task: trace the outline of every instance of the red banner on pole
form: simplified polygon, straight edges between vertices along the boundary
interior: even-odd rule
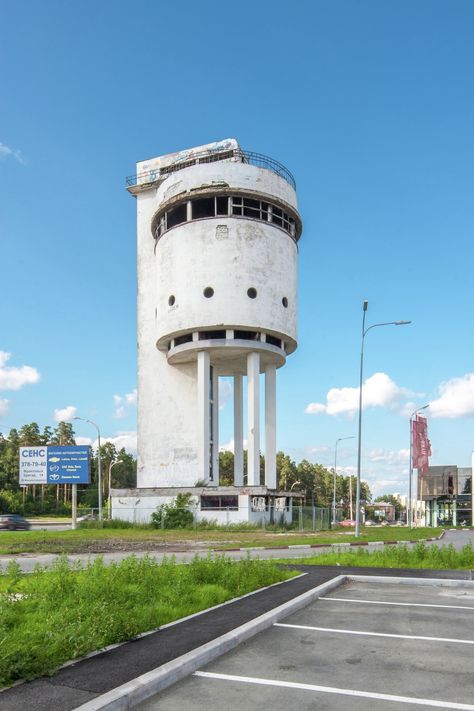
[[[431,444],[428,438],[428,434],[427,419],[418,415],[415,420],[412,421],[412,467],[418,469],[419,475],[423,476],[428,472],[429,464],[429,458],[431,455]]]

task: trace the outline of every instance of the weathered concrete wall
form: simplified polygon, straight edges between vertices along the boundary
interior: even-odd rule
[[[224,325],[228,328],[257,328],[297,340],[296,302],[297,298],[297,246],[288,234],[270,224],[242,218],[224,218],[220,217],[181,224],[167,232],[159,240],[156,251],[156,306],[159,317],[156,322],[156,340],[187,329],[198,330]],[[203,296],[203,290],[209,286],[213,288],[214,294],[210,299]],[[257,290],[257,298],[251,299],[246,293],[251,286]],[[171,294],[175,297],[175,304],[169,307],[168,300]],[[288,308],[283,307],[282,300],[285,296],[288,301]]]
[[[297,202],[296,193],[292,186],[284,179],[270,170],[239,162],[216,162],[207,164],[199,164],[171,174],[159,187],[156,192],[156,198],[157,206],[175,197],[200,188],[217,187],[233,187],[251,192],[257,192],[262,195],[262,199],[274,197],[297,209]]]

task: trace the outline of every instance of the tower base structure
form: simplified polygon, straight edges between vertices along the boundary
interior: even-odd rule
[[[206,518],[222,524],[237,522],[290,522],[292,517],[292,493],[278,491],[276,422],[277,372],[297,347],[297,254],[303,224],[298,211],[295,180],[289,171],[275,159],[242,149],[233,138],[137,162],[137,173],[127,179],[127,189],[137,202],[137,322],[138,326],[137,439],[137,490],[115,490],[112,495],[112,516],[132,521],[149,521],[157,507],[174,501],[179,493],[190,494],[195,522]],[[219,485],[219,378],[233,379],[234,463],[232,486]],[[260,452],[265,450],[265,469],[261,477]],[[244,479],[245,448],[247,452],[246,475]]]
[[[263,526],[269,524],[291,525],[293,518],[293,499],[302,497],[300,493],[271,490],[265,486],[218,486],[219,487],[185,487],[116,489],[111,491],[112,517],[134,523],[149,523],[153,514],[161,506],[175,502],[178,494],[191,494],[188,509],[192,513],[195,524],[205,520],[214,522],[220,525],[226,525],[240,523],[252,523]]]

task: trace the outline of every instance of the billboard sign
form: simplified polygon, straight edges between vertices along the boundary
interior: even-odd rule
[[[89,483],[89,446],[80,446],[47,446],[47,484],[85,484]]]
[[[47,484],[47,446],[40,446],[38,447],[20,447],[19,482],[20,486],[27,486],[31,484]]]
[[[66,445],[68,446],[20,447],[20,486],[26,486],[32,484],[88,484],[90,480],[90,469],[89,465],[90,453],[89,446]]]

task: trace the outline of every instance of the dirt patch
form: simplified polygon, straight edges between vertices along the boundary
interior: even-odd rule
[[[168,552],[171,553],[186,550],[206,550],[219,545],[219,542],[205,541],[191,541],[187,540],[179,541],[175,541],[171,543],[166,542],[148,541],[129,541],[110,539],[104,540],[96,540],[85,542],[81,542],[80,548],[81,552],[92,553],[150,551]]]

